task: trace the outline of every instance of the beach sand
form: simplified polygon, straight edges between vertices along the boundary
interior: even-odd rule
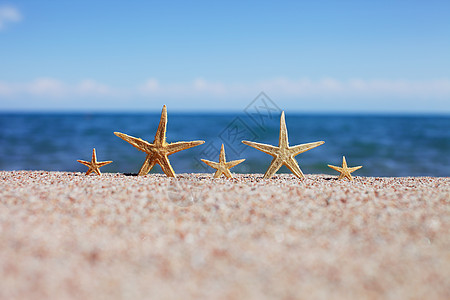
[[[273,179],[263,181],[261,174],[238,175],[232,180],[211,178],[212,174],[181,174],[176,181],[158,173],[141,177],[104,173],[101,177],[65,172],[22,171],[13,172],[3,171],[0,175],[0,299],[418,299],[450,299],[450,178],[418,177],[392,178],[356,177],[354,182],[336,181],[336,175],[309,175],[302,181],[289,174],[276,175]]]

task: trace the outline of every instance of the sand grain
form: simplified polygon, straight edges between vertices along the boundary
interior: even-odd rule
[[[307,179],[301,180],[289,174],[276,175],[271,180],[262,180],[260,175],[238,175],[233,179],[211,179],[211,174],[182,174],[175,181],[157,173],[141,177],[105,173],[100,177],[74,173],[30,171],[0,172],[0,299],[7,299],[241,299],[450,299],[450,178],[417,177],[413,178],[388,178],[356,177],[354,182],[336,181],[333,175],[307,175]]]

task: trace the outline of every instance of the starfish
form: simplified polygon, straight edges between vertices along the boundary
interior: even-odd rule
[[[289,146],[287,130],[285,120],[284,110],[281,115],[280,122],[279,145],[278,147],[276,146],[248,141],[241,141],[246,145],[250,146],[274,157],[268,169],[262,178],[267,179],[271,178],[279,169],[283,165],[289,168],[293,174],[299,178],[303,178],[305,177],[294,157],[299,154],[307,151],[324,144],[324,141],[315,142],[293,146]]]
[[[340,167],[329,165],[327,166],[329,167],[339,172],[340,172],[340,176],[338,177],[338,181],[339,180],[345,177],[349,179],[351,181],[353,180],[353,176],[352,178],[351,173],[361,168],[362,168],[362,166],[350,167],[352,168],[347,167],[345,156],[343,156],[342,167]]]
[[[82,160],[77,160],[79,163],[84,164],[84,165],[89,167],[88,172],[87,170],[86,175],[88,175],[93,172],[94,172],[98,175],[101,175],[99,168],[105,165],[112,163],[112,161],[107,161],[99,162],[97,161],[95,148],[93,148],[92,157],[91,161],[90,162]]]
[[[148,174],[155,164],[159,164],[165,174],[169,177],[176,177],[175,173],[169,161],[168,156],[174,153],[200,145],[204,143],[204,141],[196,141],[168,143],[166,141],[167,113],[167,107],[164,105],[162,110],[160,122],[157,130],[153,144],[139,138],[134,137],[118,132],[114,132],[114,134],[132,145],[139,150],[145,152],[147,156],[138,174],[139,176]]]
[[[222,144],[218,163],[203,159],[201,159],[204,163],[217,170],[214,175],[214,178],[219,178],[222,174],[228,178],[232,178],[232,175],[229,169],[230,169],[246,160],[244,159],[236,160],[228,162],[226,160],[225,156],[224,145]]]

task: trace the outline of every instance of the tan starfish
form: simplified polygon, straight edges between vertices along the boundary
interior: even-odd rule
[[[299,154],[308,151],[325,143],[321,141],[304,144],[293,146],[289,146],[287,130],[285,120],[285,115],[283,110],[280,121],[279,147],[276,146],[248,141],[243,141],[241,142],[274,157],[268,169],[262,178],[268,179],[272,177],[279,169],[283,165],[289,168],[293,174],[300,178],[304,178],[305,177],[294,157]]]
[[[169,177],[176,177],[175,173],[169,161],[168,156],[174,153],[200,145],[204,143],[204,141],[176,142],[170,144],[166,142],[167,110],[165,104],[162,110],[160,122],[153,143],[118,132],[114,132],[114,134],[132,145],[141,151],[142,151],[148,154],[138,174],[139,175],[146,175],[152,169],[155,164],[159,164],[165,174]]]
[[[349,179],[351,181],[353,180],[353,176],[352,178],[351,173],[361,168],[362,168],[362,166],[358,166],[349,168],[347,165],[346,161],[345,156],[343,156],[342,167],[340,167],[329,165],[327,166],[329,167],[339,172],[340,172],[340,176],[338,177],[338,181],[339,180],[345,177]]]
[[[94,172],[98,175],[101,175],[99,168],[104,166],[105,165],[112,163],[112,161],[107,161],[99,162],[97,161],[95,148],[93,148],[92,157],[91,161],[90,162],[82,160],[77,160],[77,162],[78,162],[85,165],[85,166],[89,167],[88,172],[87,170],[86,175],[88,175],[93,172]]]
[[[203,159],[201,159],[204,163],[217,170],[214,175],[213,177],[215,178],[219,178],[222,174],[228,178],[232,178],[232,175],[229,169],[230,169],[246,160],[244,159],[236,160],[228,162],[226,160],[225,156],[224,145],[222,144],[218,163]]]

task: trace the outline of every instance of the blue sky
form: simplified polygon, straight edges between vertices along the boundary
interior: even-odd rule
[[[240,111],[263,90],[283,109],[301,112],[357,112],[450,113],[450,1],[142,1],[0,1],[0,110],[124,111],[159,111],[164,103],[173,111]]]

